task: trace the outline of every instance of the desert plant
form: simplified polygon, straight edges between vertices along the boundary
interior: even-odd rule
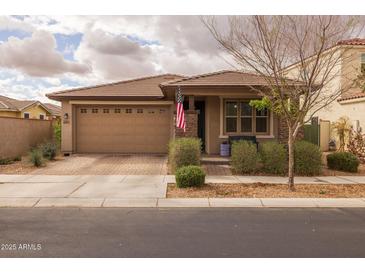
[[[336,152],[331,154],[327,155],[327,164],[330,169],[345,171],[352,172],[357,172],[360,162],[358,158],[353,154],[349,152]]]
[[[58,149],[56,144],[51,142],[48,142],[41,145],[40,148],[42,152],[42,156],[47,159],[49,160],[53,160],[55,157],[57,153],[57,149]]]
[[[261,160],[263,164],[263,170],[268,173],[275,174],[283,174],[286,172],[287,166],[287,151],[284,145],[274,141],[269,141],[271,142],[265,142],[260,145],[259,154]]]
[[[321,171],[321,152],[318,146],[306,141],[297,141],[294,146],[295,158],[295,173],[299,175],[303,175],[308,176],[318,175]]]
[[[21,158],[23,157],[19,156],[14,156],[16,157],[6,158],[0,158],[0,165],[6,165],[11,164],[16,161],[21,161]]]
[[[231,163],[233,170],[237,173],[243,174],[244,173],[249,173],[255,171],[258,161],[257,146],[253,143],[248,141],[240,140],[241,141],[237,141],[233,142],[231,152]]]
[[[42,154],[42,152],[39,148],[35,148],[30,151],[29,156],[31,162],[34,166],[38,167],[42,166],[44,162]]]
[[[193,187],[197,187],[202,186],[205,182],[205,173],[202,168],[198,166],[194,166],[190,165],[191,166],[185,166],[178,169],[177,168],[176,175],[176,184],[178,188]]]
[[[14,157],[11,159],[14,161],[21,161],[22,160],[22,156],[19,155]]]
[[[61,122],[59,121],[55,121],[53,124],[53,129],[55,141],[58,147],[62,146],[61,145],[61,140],[62,136],[61,138],[62,133]]]
[[[201,148],[201,143],[200,139],[196,138],[179,138],[170,142],[169,147],[169,163],[173,172],[177,169],[184,166],[193,165],[200,166]]]
[[[7,165],[13,163],[13,160],[9,158],[1,158],[0,161],[0,165]]]
[[[356,157],[357,156],[360,161],[360,162],[365,163],[365,135],[363,134],[361,129],[357,130],[353,130],[350,134],[348,147],[347,147],[349,152],[353,153]]]
[[[349,118],[345,116],[341,117],[336,121],[337,122],[332,123],[332,128],[336,133],[339,139],[340,145],[338,149],[340,151],[344,151],[345,147],[346,139],[351,131],[351,124]]]

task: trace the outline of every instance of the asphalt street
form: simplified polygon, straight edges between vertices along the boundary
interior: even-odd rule
[[[0,257],[194,257],[359,257],[365,257],[365,209],[355,208],[307,208],[291,208],[286,209],[266,208],[262,209],[254,208],[188,208],[184,209],[112,208],[2,208],[0,212]]]

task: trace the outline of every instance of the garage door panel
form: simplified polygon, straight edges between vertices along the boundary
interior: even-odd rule
[[[171,123],[169,106],[155,107],[147,106],[143,107],[139,106],[130,107],[104,106],[94,106],[90,107],[80,107],[76,108],[77,113],[76,118],[76,152],[88,153],[166,153],[168,144],[170,137]],[[92,113],[92,109],[98,109],[98,113]],[[86,109],[87,113],[82,113],[80,109]],[[110,113],[104,113],[104,109],[108,110]],[[120,113],[115,111],[115,109],[120,109]]]

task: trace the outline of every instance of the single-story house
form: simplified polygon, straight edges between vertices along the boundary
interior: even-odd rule
[[[0,95],[0,117],[11,117],[16,118],[33,119],[37,119],[46,120],[51,119],[52,113],[50,109],[44,104],[36,100],[19,100]]]
[[[266,81],[258,75],[236,71],[221,71],[213,73],[188,77],[172,74],[167,74],[141,78],[95,86],[79,88],[47,94],[48,98],[62,102],[62,150],[65,154],[74,153],[166,153],[170,139],[182,136],[191,136],[201,138],[204,151],[208,154],[219,154],[220,144],[233,135],[254,135],[259,142],[276,139],[281,140],[287,138],[287,130],[284,122],[270,111],[266,110],[259,111],[252,108],[249,104],[249,100],[261,98],[259,94],[253,90],[252,86],[265,89]],[[179,85],[184,98],[184,105],[186,121],[186,132],[175,127],[175,119],[176,111],[175,98],[176,90]]]

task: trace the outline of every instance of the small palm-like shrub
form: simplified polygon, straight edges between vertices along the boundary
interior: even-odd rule
[[[352,172],[357,172],[360,162],[358,158],[353,154],[349,152],[337,152],[327,155],[327,164],[330,169]]]
[[[185,166],[193,165],[198,166],[200,165],[201,149],[201,143],[200,139],[196,138],[178,138],[170,142],[169,147],[169,163],[171,167],[172,171],[174,171],[179,168]]]
[[[38,167],[42,166],[44,162],[41,149],[35,148],[30,151],[29,155],[31,163],[35,166]]]
[[[55,157],[57,153],[57,146],[56,144],[51,142],[48,142],[41,145],[40,148],[42,152],[43,157],[49,160],[53,160]]]
[[[259,155],[263,165],[263,170],[268,173],[275,174],[281,174],[279,175],[285,174],[287,167],[287,151],[284,145],[274,141],[269,141],[271,142],[265,142],[261,144],[260,145]]]
[[[205,173],[201,167],[197,166],[185,166],[178,169],[177,169],[175,177],[176,177],[176,184],[178,188],[194,187],[198,187],[203,185],[205,182]]]
[[[295,164],[294,165],[295,173],[298,175],[312,176],[320,174],[321,170],[321,153],[320,148],[316,145],[306,141],[297,141],[294,145],[294,160]]]
[[[239,174],[248,173],[255,171],[257,166],[258,160],[257,148],[255,144],[251,142],[243,140],[239,140],[241,141],[237,141],[233,142],[231,150],[231,164],[234,171]]]

